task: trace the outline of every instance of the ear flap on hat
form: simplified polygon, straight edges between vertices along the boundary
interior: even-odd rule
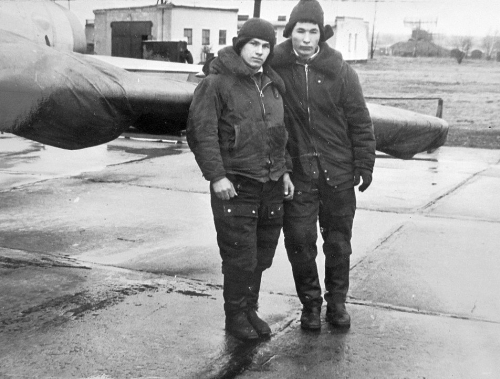
[[[332,29],[331,25],[325,25],[324,30],[323,41],[326,41],[332,37],[333,37],[334,33],[333,28]]]
[[[242,49],[245,44],[249,42],[252,38],[251,37],[237,36],[235,37],[233,37],[233,48],[236,52],[239,56],[240,54]]]
[[[283,31],[283,37],[288,38],[291,36],[291,33],[295,24],[291,25],[289,21],[285,26],[285,27]]]

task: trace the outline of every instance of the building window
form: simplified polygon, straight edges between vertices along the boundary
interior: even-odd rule
[[[202,29],[202,45],[210,45],[210,30],[206,29]]]
[[[184,29],[184,37],[186,38],[187,42],[188,45],[192,45],[192,29]]]
[[[357,51],[357,38],[358,34],[355,34],[354,47],[354,51]]]
[[[348,50],[350,53],[351,49],[352,39],[352,35],[350,32],[348,42]]]
[[[219,30],[219,45],[226,45],[226,30]]]

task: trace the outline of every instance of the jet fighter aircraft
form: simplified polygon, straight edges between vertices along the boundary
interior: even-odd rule
[[[0,1],[0,131],[12,133],[22,137],[64,149],[80,149],[106,143],[116,138],[131,126],[144,130],[167,132],[177,132],[185,127],[189,106],[197,83],[184,80],[173,80],[169,74],[176,72],[192,73],[201,72],[201,65],[94,56],[83,54],[86,47],[84,30],[74,15],[68,9],[48,0],[32,1]],[[449,125],[440,118],[377,104],[367,103],[373,121],[378,150],[398,158],[407,159],[418,153],[436,149],[445,143]],[[144,73],[153,69],[166,74],[153,77]]]

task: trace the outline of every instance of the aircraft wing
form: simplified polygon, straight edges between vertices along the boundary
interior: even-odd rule
[[[367,102],[367,104],[374,127],[377,150],[398,158],[405,159],[409,159],[418,153],[435,150],[446,142],[449,127],[447,122],[440,118],[394,107],[381,105]]]
[[[0,132],[8,132],[49,145],[67,149],[79,149],[106,143],[116,138],[132,125],[143,131],[160,133],[177,132],[185,128],[189,108],[196,84],[200,79],[194,77],[202,71],[202,66],[168,62],[78,54],[85,49],[85,37],[83,29],[74,15],[69,11],[50,1],[0,1]],[[367,103],[374,125],[377,150],[399,158],[407,159],[418,153],[435,149],[445,143],[449,125],[442,119],[396,108]]]
[[[162,77],[155,77],[133,73],[85,55],[57,50],[6,31],[0,30],[0,131],[8,132],[49,145],[67,149],[80,149],[106,143],[116,138],[131,125],[136,125],[155,123],[168,130],[185,124],[190,104],[196,84],[184,81],[177,81]]]
[[[188,76],[191,74],[197,74],[202,73],[202,65],[189,64],[154,60],[149,60],[129,58],[97,55],[89,55],[94,59],[116,66],[130,72],[155,75],[165,75],[173,79],[188,80]]]
[[[198,73],[201,67],[197,65],[96,56],[60,51],[7,31],[0,30],[0,131],[8,132],[49,145],[67,149],[79,149],[106,143],[116,138],[132,125],[145,132],[161,133],[178,132],[185,128],[189,108],[196,84],[189,81],[191,76]],[[436,149],[445,143],[449,125],[442,119],[388,106],[367,103],[374,125],[377,150],[398,158],[407,159],[418,153]],[[181,74],[178,80],[169,79]]]

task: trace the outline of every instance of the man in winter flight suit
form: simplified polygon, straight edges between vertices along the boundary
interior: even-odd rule
[[[375,141],[372,123],[364,98],[357,74],[343,59],[340,53],[330,47],[325,41],[333,35],[331,26],[324,26],[324,12],[316,0],[301,0],[293,9],[284,31],[284,37],[292,37],[275,47],[272,65],[285,82],[286,92],[284,96],[285,122],[289,135],[287,147],[293,163],[291,178],[296,190],[292,201],[285,203],[284,227],[285,245],[293,273],[297,293],[303,305],[301,325],[305,329],[317,329],[321,328],[320,313],[322,303],[321,290],[315,259],[317,255],[317,220],[324,241],[323,250],[325,257],[325,299],[327,303],[326,319],[334,326],[349,328],[351,321],[345,306],[349,285],[349,275],[351,248],[351,235],[356,205],[354,187],[364,180],[358,190],[363,191],[371,184],[375,155]]]
[[[190,109],[187,130],[187,141],[205,178],[210,181],[211,203],[218,243],[222,260],[224,308],[226,316],[226,331],[235,337],[246,340],[269,336],[272,330],[256,313],[262,274],[272,263],[283,222],[283,200],[293,198],[293,186],[289,178],[290,161],[287,168],[285,155],[287,136],[284,120],[282,96],[284,85],[281,79],[267,64],[275,43],[274,27],[268,22],[260,19],[250,19],[241,28],[232,46],[222,49],[210,64],[208,76],[197,86]]]

